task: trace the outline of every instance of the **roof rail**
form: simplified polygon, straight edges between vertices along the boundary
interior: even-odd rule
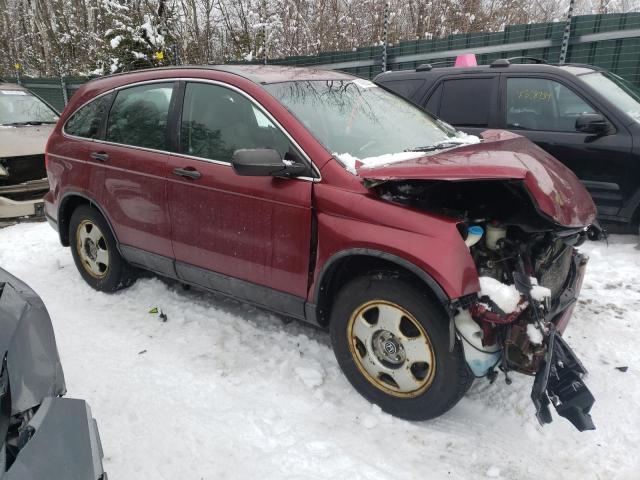
[[[422,64],[415,68],[416,73],[417,72],[424,71],[429,71],[433,69],[433,68],[437,66],[441,66],[446,64],[450,64],[454,63],[450,60],[443,60],[445,61],[441,61],[430,63],[428,63]]]
[[[529,56],[515,56],[517,57],[503,58],[497,59],[490,64],[491,67],[507,67],[511,64],[513,60],[529,60],[533,63],[538,64],[547,64],[546,60],[535,57]]]

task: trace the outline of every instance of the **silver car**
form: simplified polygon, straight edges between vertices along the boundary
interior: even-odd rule
[[[0,220],[27,216],[42,215],[43,211],[42,198],[49,188],[46,173],[44,156],[45,144],[59,117],[57,112],[48,104],[26,89],[18,85],[4,82],[0,78]]]

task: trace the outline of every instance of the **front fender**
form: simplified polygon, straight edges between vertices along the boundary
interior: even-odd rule
[[[423,272],[436,283],[438,287],[450,300],[479,291],[478,274],[473,260],[454,223],[438,221],[438,229],[430,236],[384,225],[370,223],[355,219],[318,213],[318,244],[317,259],[314,277],[314,284],[310,290],[314,296],[310,301],[315,302],[315,293],[320,285],[323,272],[331,261],[352,251],[369,250],[395,257]],[[423,221],[427,221],[427,217],[423,216]]]

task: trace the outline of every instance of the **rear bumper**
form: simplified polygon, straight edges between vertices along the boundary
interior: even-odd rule
[[[87,403],[83,400],[52,397],[46,397],[35,414],[31,419],[26,428],[32,428],[32,435],[19,452],[15,461],[6,473],[6,480],[55,479],[73,479],[102,480],[106,478],[102,465],[103,453],[97,426]]]
[[[44,196],[49,187],[47,179],[36,180],[15,185],[5,186],[0,186],[0,219],[6,219],[33,216],[42,216],[44,212],[43,198],[34,198],[26,200],[13,200],[11,197],[15,195],[34,193],[35,194],[39,192]]]

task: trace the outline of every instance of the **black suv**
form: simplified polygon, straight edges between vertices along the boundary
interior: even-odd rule
[[[640,218],[640,91],[623,79],[607,71],[593,66],[573,64],[561,65],[513,63],[506,59],[500,59],[487,66],[434,68],[426,63],[414,70],[388,72],[378,75],[374,81],[381,86],[395,92],[463,131],[473,134],[492,128],[511,130],[527,137],[572,169],[590,191],[598,208],[599,218],[613,226],[638,225]]]

